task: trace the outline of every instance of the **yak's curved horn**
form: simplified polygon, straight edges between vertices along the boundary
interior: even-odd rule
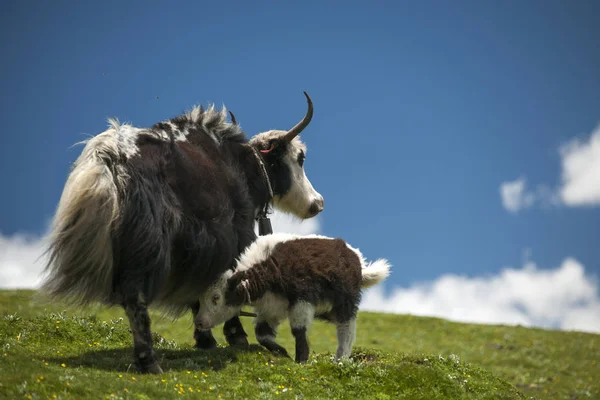
[[[308,109],[306,114],[302,121],[301,121],[287,132],[283,137],[285,141],[289,142],[295,137],[302,132],[302,131],[310,122],[312,118],[313,114],[313,104],[311,99],[305,91],[304,94],[306,96],[308,104]]]
[[[233,112],[231,111],[229,111],[229,113],[231,117],[232,122],[234,125],[238,125],[237,121]]]

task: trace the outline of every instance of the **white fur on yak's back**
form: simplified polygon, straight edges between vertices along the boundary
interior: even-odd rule
[[[191,123],[200,123],[204,131],[219,145],[226,139],[231,136],[236,136],[243,137],[244,135],[239,125],[232,124],[227,121],[227,108],[223,104],[221,110],[217,110],[214,104],[210,104],[205,111],[201,106],[195,106],[184,114]],[[188,133],[185,130],[179,140],[185,140]]]
[[[108,300],[111,291],[113,267],[112,230],[119,213],[116,182],[126,177],[114,177],[109,165],[119,156],[121,144],[114,123],[111,128],[87,141],[82,153],[75,162],[64,187],[53,222],[49,248],[49,260],[46,267],[47,277],[42,286],[43,291],[53,296],[65,297],[78,303],[84,304],[94,300],[103,301]]]
[[[214,140],[217,145],[221,145],[224,141],[233,137],[240,138],[246,138],[240,126],[231,123],[227,121],[227,108],[223,105],[219,111],[213,104],[210,104],[206,110],[201,106],[196,106],[184,113],[181,117],[185,118],[187,123],[181,128],[177,127],[171,119],[162,122],[169,126],[176,142],[185,142],[192,126],[199,124],[207,135]],[[128,158],[134,157],[139,154],[139,149],[137,145],[137,139],[141,134],[151,136],[169,142],[171,138],[168,132],[156,127],[148,128],[140,128],[132,126],[128,124],[121,124],[117,119],[108,119],[110,127],[105,133],[110,132],[115,136],[119,154]]]
[[[362,268],[362,279],[361,288],[367,288],[375,285],[386,279],[389,275],[391,266],[386,259],[379,259],[375,261],[370,263]]]
[[[170,134],[156,126],[148,129],[119,123],[117,119],[108,119],[109,125],[107,130],[84,142],[85,147],[75,163],[66,183],[54,218],[48,251],[49,259],[45,269],[46,277],[41,290],[52,296],[59,296],[80,304],[96,301],[111,302],[113,270],[113,258],[112,237],[120,213],[118,195],[119,190],[127,187],[129,176],[124,161],[139,156],[140,150],[137,143],[140,135],[148,135],[167,141],[171,140]],[[183,115],[184,123],[176,126],[173,119],[163,122],[171,128],[175,141],[186,141],[193,124],[201,124],[207,134],[219,144],[228,139],[243,140],[244,135],[240,127],[227,122],[227,113],[225,107],[219,111],[212,105],[205,111],[199,106]]]

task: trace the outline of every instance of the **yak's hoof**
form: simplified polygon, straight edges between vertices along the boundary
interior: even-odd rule
[[[156,362],[148,366],[138,368],[140,373],[145,374],[160,374],[164,373],[158,362]]]
[[[249,343],[246,336],[244,335],[234,335],[236,336],[232,336],[226,337],[227,341],[230,346],[243,347],[248,347]]]
[[[161,374],[164,372],[158,363],[155,363],[148,367],[148,373],[153,374]]]
[[[276,349],[271,352],[273,355],[281,357],[291,358],[288,353],[285,349]]]
[[[195,347],[198,349],[207,350],[212,349],[217,347],[217,342],[210,331],[204,332],[198,331],[194,336],[196,342]]]
[[[208,338],[204,340],[196,340],[196,345],[194,346],[198,349],[203,350],[208,350],[213,349],[217,347],[217,341],[213,338]]]

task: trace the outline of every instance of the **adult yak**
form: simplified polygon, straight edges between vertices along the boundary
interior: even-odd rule
[[[288,131],[271,130],[257,135],[248,141],[232,114],[232,123],[227,122],[227,110],[218,111],[212,106],[205,110],[199,107],[175,118],[155,124],[150,128],[138,128],[111,120],[109,129],[87,141],[66,182],[53,223],[49,250],[48,274],[42,288],[49,295],[70,299],[78,305],[95,301],[124,307],[132,329],[135,362],[141,373],[162,373],[153,348],[148,306],[152,303],[180,312],[190,308],[194,316],[199,312],[199,295],[226,270],[234,266],[236,257],[255,240],[254,223],[270,204],[303,219],[311,218],[323,210],[323,197],[312,187],[303,170],[306,148],[297,135],[310,123],[313,112],[312,100],[305,92],[309,108],[304,119]],[[247,337],[237,316],[224,323],[224,333],[229,344],[247,344]],[[194,334],[197,348],[210,348],[217,345],[210,330],[202,331],[195,329]]]

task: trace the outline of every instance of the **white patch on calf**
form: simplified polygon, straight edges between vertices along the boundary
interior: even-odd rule
[[[355,248],[350,245],[346,242],[346,247],[352,251],[356,254],[360,261],[361,268],[365,268],[367,263],[366,260],[361,252],[358,248]]]
[[[288,318],[289,302],[286,298],[277,295],[267,291],[260,299],[251,299],[253,300],[251,304],[258,316],[259,320],[264,320],[270,322],[275,321],[279,322]]]
[[[212,285],[204,291],[199,298],[200,306],[199,312],[195,318],[195,324],[199,329],[204,330],[211,328],[222,323],[239,314],[242,306],[230,306],[225,304],[225,297],[227,285],[227,280],[231,277],[232,273],[229,269]],[[216,301],[214,299],[218,297]]]
[[[292,307],[289,314],[289,320],[291,329],[298,328],[304,328],[308,329],[311,325],[314,318],[315,313],[315,309],[314,305],[308,302],[304,301],[299,301]]]
[[[260,236],[238,257],[238,261],[236,267],[236,271],[242,271],[247,270],[267,260],[271,255],[276,245],[289,241],[316,238],[333,240],[333,238],[323,236],[314,234],[308,235],[300,235],[288,233],[275,233],[267,235]]]
[[[315,315],[322,315],[327,313],[331,311],[333,307],[331,303],[329,302],[319,302],[315,307]]]
[[[354,342],[356,338],[356,317],[346,322],[337,325],[337,333],[338,347],[336,353],[336,359],[344,358],[348,358],[351,354],[352,349]]]

